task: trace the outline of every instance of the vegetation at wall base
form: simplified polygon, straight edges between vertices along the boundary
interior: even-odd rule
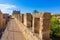
[[[56,16],[52,16],[50,22],[51,22],[50,29],[50,38],[53,40],[60,40],[60,27],[59,23],[60,25],[59,20]]]

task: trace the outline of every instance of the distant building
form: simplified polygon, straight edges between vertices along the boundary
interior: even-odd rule
[[[22,21],[22,13],[21,15],[20,11],[18,11],[14,10],[12,14],[13,14],[13,16],[19,20],[21,23]]]
[[[8,18],[9,14],[3,14],[3,18],[6,19]]]
[[[4,17],[2,18],[6,20],[6,25],[9,20],[8,18],[9,14],[5,13],[2,15]]]
[[[13,10],[13,15],[16,14],[20,14],[20,11]]]
[[[20,11],[13,10],[13,13],[12,13],[17,19],[20,15]]]

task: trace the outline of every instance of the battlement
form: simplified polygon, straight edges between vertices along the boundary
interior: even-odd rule
[[[19,18],[17,17],[18,19],[19,21],[19,19],[23,21],[22,22],[25,26],[31,30],[31,32],[35,33],[33,34],[39,34],[37,36],[42,40],[50,40],[50,22],[51,14],[47,12],[43,12],[45,13],[37,13],[33,15],[30,13],[22,14],[18,14],[20,15]],[[17,16],[19,15],[15,15]],[[21,15],[22,15],[22,16],[21,17]]]

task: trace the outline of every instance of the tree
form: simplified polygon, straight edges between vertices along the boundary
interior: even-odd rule
[[[35,14],[36,13],[40,13],[36,10],[34,10],[33,13]]]
[[[51,37],[55,39],[55,37],[56,37],[60,36],[60,34],[59,36],[60,32],[59,21],[56,16],[52,16],[50,21],[51,23],[50,30],[51,28],[50,33]]]

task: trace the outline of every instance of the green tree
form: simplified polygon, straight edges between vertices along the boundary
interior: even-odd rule
[[[60,32],[59,21],[56,16],[52,16],[50,22],[51,20],[51,25],[50,30],[51,28],[50,33],[51,37],[55,39],[54,37],[60,36],[60,34],[59,36]]]
[[[34,10],[33,13],[35,14],[36,13],[40,13],[36,10]]]

